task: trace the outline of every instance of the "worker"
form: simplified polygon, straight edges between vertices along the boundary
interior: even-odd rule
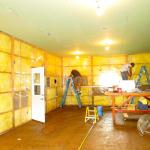
[[[121,71],[122,80],[128,80],[128,76],[129,77],[131,78],[132,74],[132,69],[135,65],[133,62],[132,63],[123,65]]]
[[[81,88],[80,87],[82,83],[81,73],[80,75],[79,71],[75,70],[72,70],[70,74],[70,78],[71,76],[72,78],[73,79],[75,84],[76,90],[78,93],[79,94],[81,94]]]
[[[80,75],[79,71],[76,70],[72,70],[70,76],[74,78],[77,77],[81,77],[81,73]]]

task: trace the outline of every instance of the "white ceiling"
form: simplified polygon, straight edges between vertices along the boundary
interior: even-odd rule
[[[128,53],[126,54],[145,52],[150,52],[150,41],[149,43],[150,35],[150,11],[149,13],[150,0],[115,0],[116,2],[106,8],[104,14],[100,16],[96,16],[96,2],[97,0],[0,0],[0,30],[6,32],[15,36],[21,39],[48,50],[53,53],[61,56],[70,55],[77,49],[83,53],[80,54],[89,55],[114,54],[121,54]],[[109,51],[105,51],[105,46],[97,43],[105,38],[112,39],[115,43],[111,45]]]

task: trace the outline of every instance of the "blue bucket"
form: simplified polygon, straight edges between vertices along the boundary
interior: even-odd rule
[[[98,114],[101,118],[103,115],[103,107],[101,106],[97,106]]]

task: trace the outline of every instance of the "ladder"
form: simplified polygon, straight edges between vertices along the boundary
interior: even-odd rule
[[[66,84],[66,88],[64,92],[64,94],[61,101],[61,106],[62,108],[65,104],[67,95],[69,89],[70,83],[70,81],[73,89],[73,91],[74,93],[78,103],[79,108],[83,107],[82,106],[81,100],[79,95],[76,89],[74,81],[70,76],[68,79],[67,77]]]
[[[97,108],[96,106],[87,106],[86,109],[85,119],[85,123],[89,120],[91,120],[93,123],[94,124],[98,121],[96,120],[100,120],[99,119]]]
[[[150,87],[150,80],[148,72],[146,66],[141,66],[140,72],[138,78],[136,82],[136,87],[140,86],[140,81],[143,74],[144,72],[147,80],[147,82]]]
[[[148,72],[146,66],[141,66],[140,71],[138,77],[138,78],[135,85],[136,85],[136,87],[140,86],[141,85],[140,82],[141,79],[143,74],[144,73],[146,77],[148,85],[150,86],[150,80]],[[135,97],[131,98],[131,99],[130,103],[133,104],[134,104],[134,101]]]

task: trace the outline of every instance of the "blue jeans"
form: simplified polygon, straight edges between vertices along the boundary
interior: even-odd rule
[[[121,71],[122,80],[128,80],[128,72],[126,71],[122,72]]]

